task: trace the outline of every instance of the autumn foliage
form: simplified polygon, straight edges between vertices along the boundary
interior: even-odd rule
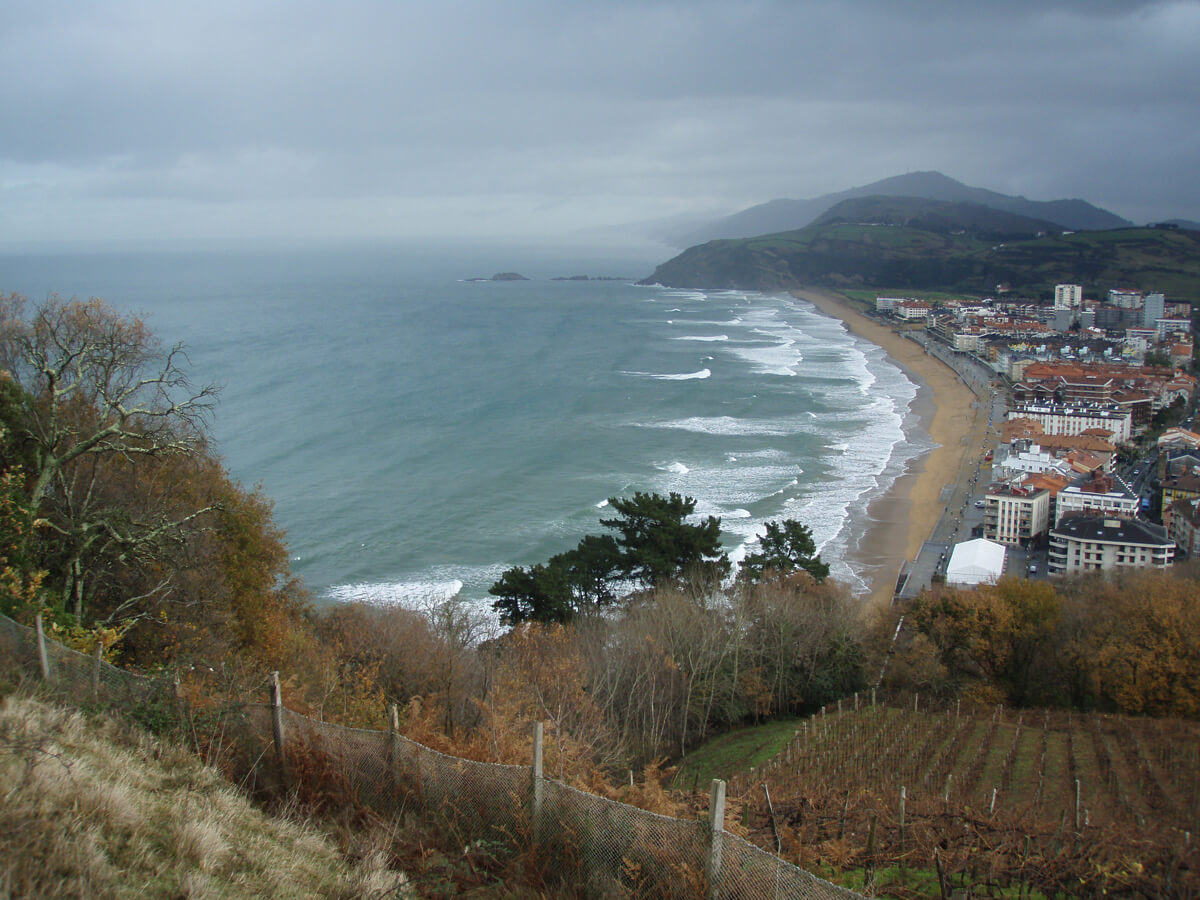
[[[1200,714],[1200,583],[1173,573],[1133,571],[1104,577],[1092,576],[1053,583],[1012,578],[971,589],[943,589],[926,593],[878,627],[879,635],[894,631],[895,615],[904,614],[904,625],[887,666],[883,684],[890,689],[1018,706],[1048,706],[1143,715],[1195,718]]]

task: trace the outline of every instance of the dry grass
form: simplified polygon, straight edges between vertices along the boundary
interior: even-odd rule
[[[347,862],[324,835],[297,820],[267,816],[254,808],[214,770],[202,766],[190,752],[105,718],[91,718],[26,697],[9,695],[0,705],[0,898],[214,898],[269,897],[375,898],[408,896],[403,877],[386,869],[383,854],[365,852],[358,863]]]

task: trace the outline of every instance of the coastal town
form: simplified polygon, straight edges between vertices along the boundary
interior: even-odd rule
[[[1086,298],[1081,284],[1057,284],[1052,305],[1007,298],[933,301],[879,296],[865,314],[949,366],[972,395],[973,429],[961,438],[967,445],[955,480],[940,486],[941,515],[917,553],[900,567],[892,596],[910,599],[932,584],[973,585],[1012,575],[1036,578],[1123,568],[1165,568],[1200,551],[1200,433],[1193,431],[1197,379],[1191,374],[1194,346],[1190,304],[1169,302],[1163,293],[1113,289],[1099,299]]]

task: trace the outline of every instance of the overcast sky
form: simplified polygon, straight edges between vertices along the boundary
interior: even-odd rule
[[[5,0],[0,6],[0,241],[541,235],[689,213],[730,212],[776,197],[808,198],[909,171],[935,169],[969,184],[1040,199],[1081,197],[1137,222],[1170,217],[1200,218],[1200,0],[1180,2],[828,2],[558,0],[335,2]]]

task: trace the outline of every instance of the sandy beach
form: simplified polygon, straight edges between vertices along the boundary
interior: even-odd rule
[[[936,525],[945,508],[941,498],[943,486],[954,482],[964,467],[976,465],[981,440],[986,433],[987,411],[973,406],[976,397],[952,369],[914,343],[857,312],[843,297],[827,290],[808,289],[793,292],[796,297],[809,301],[827,314],[843,321],[850,331],[880,346],[920,387],[914,411],[938,448],[913,461],[888,492],[868,508],[868,528],[862,533],[853,557],[870,578],[872,605],[889,603],[902,562],[913,559]]]

